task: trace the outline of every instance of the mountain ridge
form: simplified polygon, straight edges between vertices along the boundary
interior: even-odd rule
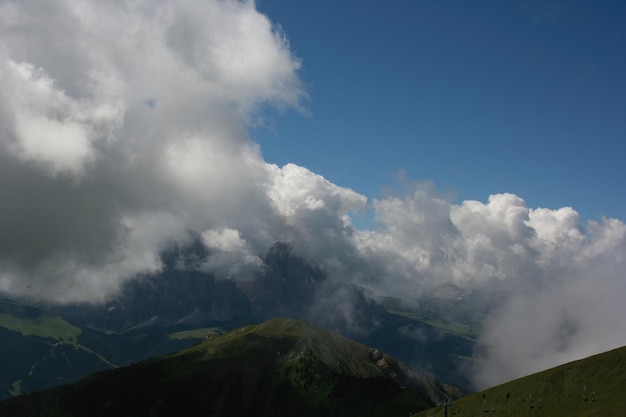
[[[208,336],[205,340],[186,350],[140,362],[131,366],[98,373],[76,383],[41,392],[12,398],[0,403],[0,416],[32,415],[33,410],[46,409],[46,416],[101,415],[171,415],[182,411],[188,415],[236,416],[241,415],[332,415],[343,416],[369,414],[384,416],[390,412],[407,414],[433,405],[442,398],[457,397],[462,393],[461,389],[440,383],[430,376],[416,371],[380,351],[357,343],[338,334],[297,320],[277,318],[258,325],[249,325],[223,334]]]

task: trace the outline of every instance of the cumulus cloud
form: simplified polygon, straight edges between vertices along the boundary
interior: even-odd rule
[[[474,369],[472,377],[477,387],[485,387],[626,344],[626,326],[622,318],[626,313],[622,298],[626,291],[626,282],[623,271],[626,266],[626,225],[618,219],[604,218],[601,222],[589,221],[584,227],[577,212],[569,207],[552,210],[544,208],[530,209],[520,197],[510,194],[491,195],[487,203],[469,201],[453,204],[424,189],[419,189],[404,198],[390,198],[374,202],[376,217],[381,223],[379,230],[360,232],[357,243],[363,258],[372,263],[370,270],[388,279],[368,282],[376,291],[408,299],[447,283],[453,283],[468,290],[481,291],[497,291],[500,301],[492,306],[477,351],[478,366]]]
[[[160,268],[158,253],[168,242],[185,239],[187,231],[236,230],[254,230],[253,243],[259,251],[273,242],[273,224],[279,221],[265,192],[273,183],[270,173],[281,168],[266,166],[256,145],[249,140],[245,125],[263,102],[298,108],[305,95],[297,74],[301,62],[291,53],[284,35],[249,1],[192,1],[172,2],[1,2],[0,7],[0,77],[3,86],[0,97],[0,187],[3,203],[0,208],[0,281],[2,290],[63,301],[99,299],[115,291],[122,280],[139,272],[156,271]]]
[[[321,261],[334,249],[343,254],[350,245],[351,226],[347,213],[365,206],[365,197],[330,182],[303,167],[290,164],[280,167],[264,162],[259,147],[248,138],[247,125],[254,122],[263,103],[300,110],[306,94],[298,76],[301,61],[292,54],[284,34],[256,9],[253,1],[186,1],[173,3],[162,1],[68,3],[61,1],[23,2],[0,2],[0,78],[4,87],[0,93],[0,189],[3,203],[0,207],[0,289],[9,293],[59,301],[98,300],[113,294],[124,280],[139,273],[160,271],[159,253],[168,245],[187,240],[189,230],[199,233],[212,254],[201,269],[221,277],[251,278],[259,268],[260,258],[276,241],[301,242],[293,246]]]

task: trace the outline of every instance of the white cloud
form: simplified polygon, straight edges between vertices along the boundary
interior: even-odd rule
[[[68,171],[72,173],[80,173],[84,165],[93,161],[93,151],[91,147],[84,127],[77,123],[68,121],[62,122],[40,117],[20,118],[17,122],[17,136],[20,141],[19,157],[25,160],[32,160],[49,164],[54,172]]]
[[[243,232],[257,253],[274,241],[274,225],[280,222],[263,190],[273,181],[256,145],[249,140],[244,126],[263,102],[298,108],[305,96],[297,74],[300,64],[290,51],[286,39],[250,1],[187,1],[172,3],[163,1],[113,2],[84,1],[0,2],[0,78],[4,87],[0,92],[0,186],[4,203],[0,208],[0,280],[3,290],[58,300],[99,299],[116,290],[121,281],[137,273],[159,269],[158,253],[168,242],[184,239],[187,230],[218,230],[230,223]]]
[[[207,271],[212,272],[223,278],[251,279],[255,272],[259,272],[262,266],[262,262],[259,256],[255,255],[251,247],[246,240],[242,238],[240,232],[236,230],[228,228],[223,228],[219,230],[207,230],[202,235],[202,240],[212,253],[203,267]]]
[[[324,260],[322,264],[335,280],[354,282],[370,288],[377,293],[411,299],[442,284],[453,282],[467,289],[496,291],[500,292],[499,307],[491,312],[484,336],[480,341],[483,368],[474,375],[475,381],[481,387],[618,346],[626,342],[620,318],[626,313],[618,297],[626,292],[623,276],[626,248],[626,226],[618,219],[605,219],[601,222],[590,222],[584,227],[574,209],[529,209],[521,198],[510,194],[491,195],[488,202],[466,201],[456,204],[450,203],[426,188],[419,188],[405,197],[389,197],[372,203],[380,228],[364,231],[344,229],[330,240],[326,234],[318,232],[331,223],[317,213],[324,205],[320,196],[332,194],[329,187],[324,193],[310,193],[311,188],[323,191],[324,187],[306,187],[316,181],[287,180],[294,188],[278,187],[285,195],[272,198],[283,214],[298,219],[301,227],[311,224],[318,233],[300,233],[297,237],[309,242],[306,253]],[[310,242],[330,242],[327,252]],[[350,305],[342,302],[343,315],[350,316]],[[324,310],[323,302],[314,311]]]
[[[364,207],[366,201],[365,197],[349,189],[337,186],[319,175],[315,174],[307,169],[293,164],[288,164],[281,169],[275,166],[269,166],[270,174],[273,178],[273,182],[267,192],[278,213],[295,221],[305,220],[311,212],[324,211],[332,213],[333,217],[351,210],[356,210]]]
[[[54,87],[54,82],[41,70],[36,70],[32,65],[25,63],[17,63],[0,53],[0,75],[4,90],[1,107],[5,110],[5,119],[12,121],[11,125],[3,127],[3,146],[23,161],[35,161],[55,174],[66,172],[79,175],[85,165],[93,162],[94,154],[90,139],[91,127],[81,122],[81,114],[89,110],[85,104],[66,96],[63,92]]]
[[[480,341],[482,363],[474,376],[476,387],[487,387],[565,363],[626,345],[626,325],[622,319],[626,313],[622,297],[626,292],[623,269],[626,265],[621,255],[626,247],[623,242],[613,242],[605,259],[598,258],[585,260],[575,257],[569,259],[573,265],[559,271],[538,285],[527,285],[510,294],[506,302],[493,312],[485,328],[485,332]]]
[[[381,293],[410,299],[442,284],[453,282],[467,289],[497,291],[500,295],[498,306],[493,306],[479,344],[480,366],[472,377],[479,388],[488,386],[626,344],[626,328],[622,319],[626,313],[622,298],[626,291],[626,282],[623,271],[626,266],[626,226],[621,220],[604,218],[601,222],[590,221],[584,228],[578,214],[573,208],[549,209],[529,209],[521,198],[510,194],[491,195],[486,204],[478,201],[464,201],[457,205],[446,201],[424,189],[420,189],[403,198],[392,197],[373,202],[377,220],[381,222],[379,230],[358,232],[355,240],[361,255],[363,270],[368,270],[370,279],[360,281]]]

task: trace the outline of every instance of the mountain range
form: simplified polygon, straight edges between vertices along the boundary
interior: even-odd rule
[[[374,346],[392,354],[415,368],[427,371],[440,380],[467,388],[469,384],[459,365],[472,355],[476,335],[480,328],[480,316],[471,316],[472,323],[466,322],[464,303],[470,296],[455,302],[458,290],[449,287],[431,299],[407,303],[402,300],[377,298],[356,286],[332,282],[322,269],[293,254],[289,244],[277,243],[264,255],[262,271],[253,280],[219,279],[198,269],[197,265],[209,256],[207,249],[198,240],[184,247],[174,245],[162,254],[163,270],[155,274],[135,277],[126,283],[117,296],[97,304],[78,303],[61,305],[36,303],[31,300],[5,297],[0,303],[0,399],[48,388],[75,381],[93,372],[127,365],[150,357],[184,349],[203,339],[208,332],[222,332],[279,316],[305,320],[340,333],[368,346]],[[351,303],[349,317],[316,307],[338,292]]]
[[[113,416],[128,415],[143,416],[200,415],[223,416],[354,416],[359,415],[378,416],[403,415],[428,408],[445,399],[458,398],[463,390],[439,382],[425,373],[416,371],[394,358],[376,349],[364,346],[340,335],[303,322],[290,319],[274,319],[258,325],[251,325],[221,334],[212,334],[191,348],[175,353],[146,360],[127,367],[97,373],[79,382],[41,392],[15,397],[0,403],[0,416]]]
[[[202,341],[182,351],[145,360],[126,367],[96,373],[78,382],[35,393],[17,396],[0,402],[0,416],[131,416],[209,415],[214,416],[400,416],[425,417],[448,416],[488,416],[615,417],[621,416],[626,408],[626,347],[566,364],[469,395],[461,389],[438,381],[428,374],[416,370],[375,348],[367,347],[338,334],[301,321],[279,318],[256,325],[249,325],[224,333],[207,333]]]

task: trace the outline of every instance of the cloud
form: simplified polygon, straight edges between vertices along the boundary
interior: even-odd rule
[[[61,301],[101,299],[117,290],[121,281],[140,272],[157,271],[161,267],[158,252],[170,242],[185,239],[188,230],[255,230],[252,237],[255,250],[270,246],[274,238],[271,225],[279,221],[264,190],[272,184],[271,171],[281,171],[264,163],[257,145],[249,140],[245,126],[262,103],[298,108],[306,97],[297,74],[301,62],[291,53],[284,35],[249,1],[197,1],[171,2],[15,2],[0,2],[0,78],[4,87],[0,93],[0,187],[3,203],[0,208],[0,284],[3,291]]]
[[[218,278],[232,278],[243,279],[254,277],[255,273],[261,271],[262,265],[262,261],[259,256],[254,253],[253,250],[246,240],[242,238],[240,232],[236,230],[228,228],[224,228],[220,230],[208,230],[203,233],[202,238],[203,242],[212,253],[203,267],[203,269],[218,276]]]
[[[568,207],[553,210],[542,208],[530,209],[520,197],[510,194],[491,195],[486,203],[468,200],[455,205],[424,189],[418,189],[403,198],[392,197],[374,202],[376,217],[381,223],[380,230],[360,232],[358,243],[362,256],[374,264],[366,266],[385,280],[371,280],[368,284],[378,292],[409,299],[447,283],[453,283],[470,290],[496,292],[500,301],[491,306],[484,333],[479,342],[477,356],[480,361],[472,376],[475,384],[482,388],[626,344],[626,327],[622,319],[626,313],[622,298],[626,291],[623,271],[626,266],[626,225],[618,219],[606,218],[599,222],[590,221],[583,227],[577,211]]]
[[[349,251],[352,228],[347,212],[364,207],[366,199],[354,191],[335,185],[305,168],[290,164],[280,167],[264,162],[259,147],[247,136],[247,123],[253,123],[263,104],[300,110],[307,96],[297,75],[301,62],[291,53],[285,36],[249,1],[189,1],[177,2],[79,2],[48,1],[37,3],[0,2],[0,76],[7,87],[0,92],[0,189],[5,203],[0,206],[0,289],[9,293],[64,302],[103,299],[119,290],[121,282],[137,274],[161,270],[159,254],[167,245],[187,239],[189,230],[200,233],[213,254],[201,268],[222,277],[250,278],[259,267],[259,259],[275,241],[294,241],[294,248],[320,261],[340,258]]]
[[[474,382],[479,387],[489,386],[578,359],[626,345],[626,325],[622,319],[626,313],[623,300],[626,289],[623,270],[626,266],[626,225],[617,219],[605,219],[601,222],[590,222],[587,227],[589,233],[583,234],[578,225],[570,222],[576,216],[572,209],[566,208],[549,213],[543,209],[533,212],[541,219],[530,218],[537,228],[539,254],[537,258],[540,274],[527,279],[507,295],[507,302],[494,310],[485,327],[485,332],[480,341],[479,351],[482,361],[474,376]],[[555,224],[561,224],[561,229],[555,229]]]

